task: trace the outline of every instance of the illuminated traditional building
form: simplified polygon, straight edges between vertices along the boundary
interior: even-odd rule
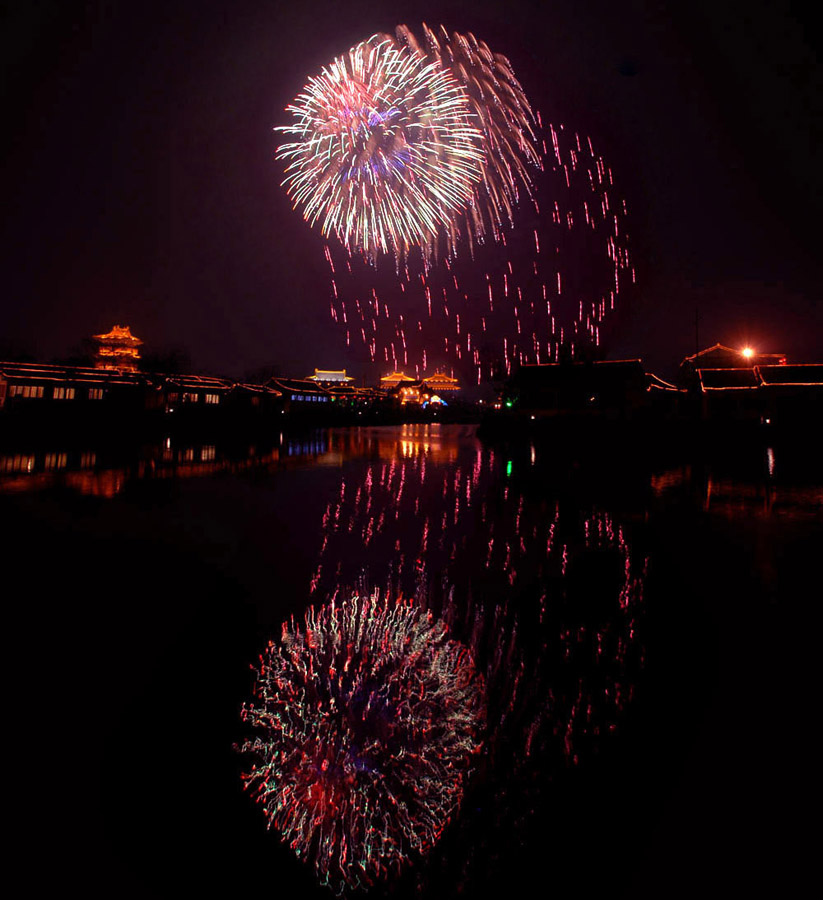
[[[684,359],[680,366],[680,382],[691,387],[699,370],[709,370],[739,368],[752,368],[756,366],[786,365],[786,356],[782,354],[774,354],[760,353],[750,347],[734,349],[718,343]]]
[[[93,336],[93,340],[98,344],[95,356],[95,369],[115,369],[121,371],[134,372],[138,370],[138,361],[140,357],[138,348],[143,342],[131,334],[129,327],[115,325],[109,333]]]
[[[350,383],[355,379],[346,375],[346,370],[320,370],[315,368],[313,376],[309,376],[307,380],[315,382],[319,384],[332,384],[337,385]]]
[[[397,395],[402,405],[411,404],[420,404],[424,401],[421,392],[421,386],[420,382],[414,382],[410,384],[402,384],[397,390]]]
[[[396,371],[388,375],[381,377],[380,381],[382,390],[390,391],[396,388],[400,385],[405,385],[419,383],[416,379],[401,372]]]
[[[436,370],[433,375],[427,376],[422,379],[424,385],[428,392],[432,394],[439,395],[453,393],[460,390],[458,380]]]

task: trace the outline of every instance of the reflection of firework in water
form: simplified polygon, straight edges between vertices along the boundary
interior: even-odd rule
[[[321,550],[311,589],[322,597],[337,581],[353,581],[364,564],[378,581],[389,574],[409,590],[423,571],[440,574],[454,589],[451,600],[438,599],[438,590],[430,591],[424,601],[447,621],[453,634],[468,646],[485,677],[491,694],[488,718],[492,732],[502,720],[521,722],[522,745],[530,752],[539,745],[572,763],[614,727],[632,694],[632,675],[641,665],[643,651],[637,636],[637,622],[643,607],[645,559],[633,552],[627,529],[607,511],[541,495],[539,480],[519,484],[504,476],[508,463],[497,451],[480,445],[453,458],[446,455],[436,426],[404,426],[396,444],[382,446],[389,459],[366,462],[362,479],[342,479],[323,516]],[[470,598],[462,587],[472,585]]]
[[[624,721],[643,662],[642,628],[646,561],[635,545],[643,526],[622,524],[619,517],[562,489],[552,492],[536,446],[511,461],[495,447],[448,440],[437,426],[407,426],[393,433],[333,433],[330,447],[344,453],[355,450],[364,457],[359,476],[341,478],[322,519],[322,544],[311,588],[322,597],[335,583],[352,581],[364,564],[378,582],[388,577],[405,590],[437,573],[441,577],[418,594],[418,601],[446,623],[451,634],[467,647],[487,687],[484,767],[473,781],[472,806],[483,810],[481,817],[459,817],[455,840],[472,851],[461,859],[459,873],[446,853],[433,852],[418,876],[428,885],[456,877],[468,896],[534,824],[534,814],[548,802],[552,784],[602,750]]]
[[[335,889],[368,885],[432,848],[461,801],[464,782],[478,752],[485,716],[483,681],[465,647],[449,637],[446,626],[409,600],[388,601],[375,594],[334,599],[321,608],[307,611],[304,627],[286,622],[280,644],[270,643],[257,671],[256,701],[243,709],[243,720],[259,732],[239,749],[256,760],[243,780],[265,811],[270,826],[276,827],[298,856],[311,859],[322,882]]]
[[[405,257],[411,247],[427,247],[472,200],[474,184],[480,181],[483,156],[480,131],[471,124],[467,95],[447,71],[385,37],[375,36],[337,59],[310,82],[289,109],[297,121],[279,129],[296,139],[280,147],[277,156],[289,162],[284,186],[309,223],[320,222],[323,234],[334,233],[344,246],[372,258],[379,252]]]

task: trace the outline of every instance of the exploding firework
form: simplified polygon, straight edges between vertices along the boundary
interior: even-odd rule
[[[346,248],[372,258],[380,251],[404,258],[412,247],[426,247],[472,202],[474,185],[480,181],[484,157],[479,129],[473,126],[466,92],[447,70],[387,37],[375,36],[337,59],[310,81],[288,110],[296,121],[278,129],[294,139],[279,148],[277,156],[287,162],[285,189],[311,225],[319,222],[323,234],[334,234]]]
[[[243,707],[242,719],[258,733],[239,748],[256,761],[243,780],[265,812],[270,827],[275,827],[298,856],[311,860],[321,881],[336,890],[367,886],[430,850],[459,806],[466,779],[479,752],[485,717],[484,685],[465,646],[449,637],[446,626],[410,600],[389,601],[376,593],[334,598],[319,610],[308,609],[303,627],[285,622],[280,643],[270,643],[256,671],[255,703]]]
[[[530,195],[533,170],[541,165],[534,130],[535,117],[525,94],[507,57],[492,52],[488,46],[471,34],[448,33],[442,25],[437,34],[424,24],[422,44],[405,24],[396,29],[397,41],[450,73],[466,92],[475,124],[481,130],[484,159],[482,182],[475,186],[473,201],[464,216],[463,233],[470,246],[490,234],[499,241],[503,224],[512,225],[521,187]],[[457,221],[453,220],[447,247],[452,253],[456,251],[460,235]]]
[[[340,240],[325,247],[332,275],[331,316],[344,328],[347,347],[359,340],[380,367],[411,369],[421,378],[435,366],[456,367],[467,381],[498,377],[525,363],[542,363],[599,352],[602,327],[636,274],[629,254],[625,203],[617,193],[611,170],[590,139],[560,125],[543,128],[507,58],[473,36],[422,27],[422,40],[403,24],[394,35],[376,35],[340,57],[313,79],[289,108],[295,122],[277,129],[294,139],[277,150],[287,165],[285,188],[306,219]],[[392,267],[375,265],[383,252],[395,257]]]

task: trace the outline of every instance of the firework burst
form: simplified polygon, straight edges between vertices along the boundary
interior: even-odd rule
[[[473,201],[475,184],[481,180],[484,157],[480,131],[472,123],[467,94],[448,71],[388,38],[375,36],[337,59],[309,82],[288,110],[294,116],[294,123],[276,129],[294,139],[278,148],[277,157],[288,162],[284,187],[309,224],[319,223],[323,234],[335,234],[343,245],[370,258],[381,252],[404,258],[412,247],[426,247]]]
[[[617,192],[610,169],[589,138],[562,126],[544,125],[531,106],[509,60],[469,33],[452,33],[423,26],[420,39],[403,24],[391,35],[376,35],[339,58],[309,83],[289,109],[295,122],[278,130],[294,138],[277,151],[288,166],[284,186],[307,220],[340,241],[330,241],[325,250],[332,277],[331,317],[344,328],[347,347],[362,341],[371,361],[385,369],[413,368],[419,378],[436,366],[455,367],[466,381],[506,376],[518,365],[600,353],[604,324],[635,277],[628,246],[626,205]],[[395,264],[385,268],[374,264],[382,253],[392,253]]]
[[[270,643],[256,670],[255,702],[243,708],[242,718],[258,735],[238,748],[255,762],[243,777],[247,788],[264,809],[270,827],[274,826],[297,855],[311,860],[322,883],[338,891],[367,886],[430,850],[459,806],[467,776],[480,749],[485,716],[484,683],[465,647],[448,636],[446,626],[409,599],[388,600],[375,593],[333,599],[325,606],[307,611],[304,626],[285,622],[280,643]]]
[[[481,130],[484,159],[481,182],[475,186],[473,201],[458,224],[456,216],[452,221],[447,245],[450,252],[456,252],[460,235],[459,223],[470,247],[490,234],[496,240],[500,239],[502,226],[513,224],[514,211],[522,188],[530,196],[533,171],[541,166],[534,130],[535,118],[525,93],[507,57],[492,52],[488,46],[471,34],[449,33],[442,25],[437,34],[424,24],[422,44],[406,25],[398,26],[396,33],[398,41],[450,73],[466,92],[475,124]]]

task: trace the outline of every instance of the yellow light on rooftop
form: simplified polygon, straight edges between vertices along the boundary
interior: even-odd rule
[[[741,352],[744,357],[748,359],[754,355],[754,350],[749,346],[743,348]]]

